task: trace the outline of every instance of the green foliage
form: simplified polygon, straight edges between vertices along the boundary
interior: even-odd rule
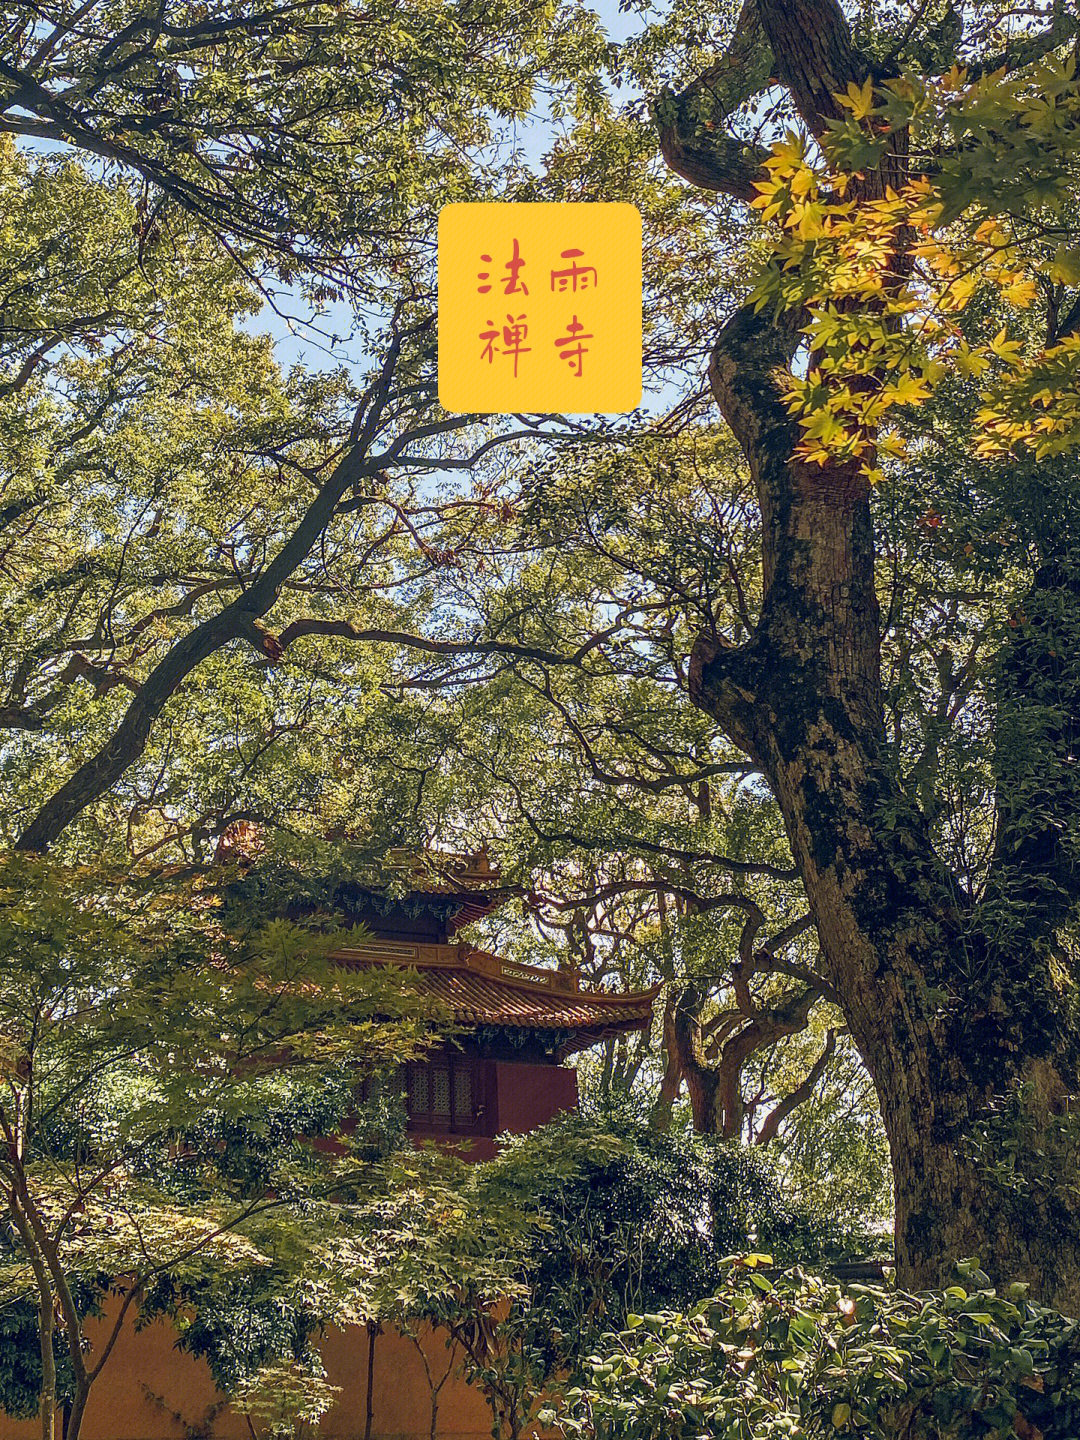
[[[51,40],[27,6],[5,33],[4,123],[49,148],[0,147],[0,435],[4,834],[10,838],[108,738],[160,663],[257,580],[299,522],[351,434],[360,388],[344,330],[370,360],[389,348],[380,310],[400,291],[427,324],[434,214],[448,198],[633,199],[646,219],[647,365],[683,398],[665,424],[548,455],[534,434],[514,462],[439,438],[429,332],[406,344],[380,440],[391,460],[352,485],[259,624],[229,635],[175,691],[121,778],[94,794],[65,835],[66,853],[206,861],[237,819],[288,834],[232,900],[273,907],[286,896],[333,910],[341,864],[403,844],[493,836],[522,903],[487,927],[512,954],[580,965],[590,981],[700,988],[699,1023],[739,1033],[822,975],[783,825],[757,769],[688,698],[693,641],[743,644],[757,632],[763,590],[756,491],[731,437],[712,423],[699,392],[706,351],[772,242],[768,225],[663,174],[639,94],[621,109],[602,72],[649,90],[702,73],[743,6],[677,0],[616,54],[587,10],[546,1],[307,4],[265,17],[256,6],[64,2],[50,5]],[[885,369],[884,391],[854,386],[875,435],[885,411],[910,459],[875,470],[889,763],[917,797],[963,901],[980,895],[994,849],[995,809],[1034,850],[1051,851],[1073,797],[1071,724],[1075,565],[1041,572],[1057,594],[1023,596],[1062,534],[1078,530],[1074,472],[1050,452],[1074,431],[1076,337],[1021,373],[1003,417],[1063,425],[1013,464],[980,433],[979,375],[1009,378],[1019,352],[1039,355],[1076,305],[1076,71],[1055,57],[999,76],[981,66],[1010,27],[1009,7],[935,4],[908,16],[903,5],[864,5],[859,40],[884,75],[916,65],[939,75],[961,20],[974,75],[853,85],[824,170],[816,146],[778,150],[774,198],[788,226],[769,298],[816,303],[813,342],[835,377]],[[474,1176],[408,1158],[392,1199],[314,1196],[334,1169],[303,1137],[332,1134],[350,1108],[351,1055],[391,1064],[417,1039],[414,1015],[383,1031],[374,983],[312,1016],[301,981],[327,977],[312,933],[190,916],[166,937],[147,897],[119,900],[24,874],[12,879],[5,948],[18,955],[4,1006],[14,1081],[28,1053],[20,1015],[57,1012],[40,1043],[49,1076],[78,1077],[36,1132],[29,1167],[85,1155],[116,1161],[134,1224],[102,1249],[101,1206],[64,1263],[115,1268],[137,1234],[170,1254],[209,1235],[191,1221],[198,1204],[221,1216],[267,1189],[306,1206],[344,1251],[336,1290],[292,1222],[213,1247],[220,1288],[201,1261],[170,1268],[156,1304],[202,1311],[186,1340],[222,1361],[245,1312],[258,1339],[228,1374],[293,1362],[310,1321],[333,1312],[457,1315],[482,1296],[550,1292],[567,1311],[680,1304],[711,1285],[714,1250],[750,1242],[749,1224],[780,1226],[764,1179],[756,1217],[717,1199],[732,1239],[663,1250],[664,1224],[722,1186],[718,1151],[644,1139],[589,1171],[623,1211],[598,1216],[558,1157],[538,1147]],[[883,1208],[883,1149],[870,1086],[838,1058],[778,1138],[787,1177],[846,1220]],[[774,58],[756,36],[710,83],[655,107],[703,134],[734,118],[740,140],[777,122]],[[733,1127],[747,1138],[809,1072],[834,1011],[821,992],[805,1031],[743,1067]],[[1003,975],[975,944],[955,960],[989,1014],[1057,1016],[1074,967],[1034,970],[1021,942]],[[934,160],[935,189],[850,209],[830,188],[834,168],[874,162],[886,131],[913,122],[913,161]],[[247,327],[264,297],[310,307],[339,371],[285,373]],[[658,1033],[607,1046],[589,1073],[605,1100],[631,1093],[664,1124],[665,1039]],[[1027,922],[1072,915],[1070,853],[1042,884],[1004,886],[981,907],[983,931],[1024,942]],[[911,280],[927,367],[911,369],[912,328],[876,311],[883,261],[909,219],[932,225]],[[599,1272],[538,1280],[543,1242],[581,1213]],[[562,127],[541,167],[495,147],[541,98]],[[368,1164],[394,1128],[385,1114],[351,1144],[348,1165]],[[283,1075],[228,1069],[285,1043],[297,1062]],[[561,1341],[520,1342],[520,1379],[546,1371]],[[385,1295],[369,1269],[381,1246],[409,1251]],[[810,435],[822,455],[842,443],[847,400]],[[624,1232],[637,1222],[658,1247],[631,1260]],[[967,1003],[964,985],[932,992],[943,1017]],[[292,1294],[298,1266],[316,1265],[315,1296]],[[1020,230],[964,228],[1009,210]],[[972,1005],[969,1048],[979,1047],[985,1015]],[[256,1018],[264,986],[275,993],[274,1019]],[[831,304],[836,276],[862,304]],[[227,970],[199,969],[209,946]]]
[[[628,1310],[682,1307],[715,1285],[723,1257],[749,1244],[758,1244],[793,1262],[797,1257],[811,1264],[843,1242],[831,1222],[785,1194],[773,1161],[766,1152],[677,1130],[666,1132],[630,1122],[603,1122],[599,1133],[619,1143],[612,1156],[589,1142],[598,1123],[576,1115],[555,1123],[558,1132],[583,1155],[571,1178],[537,1186],[530,1203],[547,1212],[553,1223],[539,1233],[527,1268],[531,1307],[553,1328],[579,1350],[588,1326],[619,1324]],[[508,1164],[516,1151],[527,1154],[530,1142],[526,1138],[509,1147]]]
[[[752,1254],[728,1260],[724,1286],[713,1298],[684,1313],[669,1311],[636,1316],[591,1359],[587,1383],[568,1390],[560,1420],[565,1434],[615,1440],[685,1440],[706,1435],[721,1440],[763,1440],[767,1437],[909,1437],[914,1440],[989,1440],[1013,1435],[1069,1440],[1080,1423],[1080,1322],[1029,1302],[1023,1284],[996,1292],[974,1261],[960,1265],[957,1285],[920,1295],[859,1286],[846,1291],[799,1270],[776,1271],[769,1256]]]
[[[24,1301],[0,1308],[0,1408],[8,1415],[26,1419],[36,1413],[41,1387],[41,1355],[38,1340],[38,1317],[35,1307]],[[64,1394],[66,1387],[61,1379],[60,1390]]]
[[[725,1256],[733,1249],[763,1242],[787,1257],[820,1258],[824,1250],[841,1246],[841,1237],[822,1219],[783,1195],[774,1166],[763,1152],[679,1132],[667,1133],[626,1122],[603,1127],[575,1115],[547,1128],[580,1159],[573,1175],[536,1183],[527,1203],[546,1219],[535,1227],[529,1253],[516,1278],[521,1291],[495,1329],[494,1344],[483,1357],[471,1357],[476,1378],[501,1397],[506,1410],[512,1397],[522,1421],[535,1413],[549,1388],[582,1373],[586,1358],[605,1331],[624,1323],[633,1310],[686,1307],[718,1284]],[[507,1164],[528,1162],[531,1143],[527,1138],[509,1147]]]
[[[316,1286],[306,1285],[293,1266],[267,1255],[265,1264],[233,1267],[209,1264],[198,1273],[161,1276],[140,1306],[140,1324],[162,1314],[177,1328],[179,1348],[206,1361],[216,1386],[225,1394],[235,1394],[245,1382],[268,1366],[300,1364],[310,1369],[317,1366],[317,1355],[311,1340],[331,1311],[325,1297]]]
[[[59,1310],[54,1346],[60,1361],[55,1389],[28,1357],[15,1364],[6,1401],[23,1410],[34,1383],[81,1406],[108,1355],[111,1318],[95,1350],[88,1346],[83,1324],[107,1290],[130,1316],[182,1315],[194,1351],[214,1356],[217,1377],[234,1385],[266,1363],[293,1360],[330,1304],[302,1278],[319,1225],[328,1226],[395,1137],[372,1123],[390,1114],[378,1098],[367,1116],[358,1094],[361,1081],[392,1069],[421,1048],[435,1020],[399,976],[345,970],[331,958],[341,932],[321,933],[233,908],[224,924],[220,894],[229,873],[192,878],[169,874],[113,876],[99,869],[68,869],[38,857],[9,854],[0,863],[0,1063],[2,1071],[0,1185],[7,1220],[0,1257],[1,1297],[19,1323],[8,1344],[18,1352],[29,1337],[22,1319],[36,1310],[36,1328]]]
[[[466,1373],[488,1397],[495,1424],[517,1433],[535,1417],[552,1385],[583,1373],[587,1356],[606,1331],[623,1323],[636,1307],[685,1307],[718,1284],[730,1249],[765,1242],[787,1257],[821,1257],[841,1246],[843,1236],[783,1193],[775,1170],[765,1153],[683,1134],[664,1134],[633,1122],[603,1123],[573,1114],[524,1137],[506,1138],[498,1159],[457,1173],[429,1169],[411,1202],[396,1185],[375,1211],[384,1217],[376,1252],[361,1240],[351,1263],[371,1271],[375,1317],[409,1327],[425,1319],[463,1348]]]
[[[893,1205],[893,1184],[888,1145],[872,1083],[849,1036],[840,1036],[830,1062],[813,1091],[787,1118],[777,1142],[770,1147],[790,1191],[808,1208],[831,1219],[835,1225],[854,1234],[884,1233],[891,1225]],[[791,1089],[808,1070],[813,1056],[820,1052],[826,1017],[813,1016],[807,1030],[770,1050],[762,1058],[763,1079],[781,1089]]]
[[[593,17],[578,4],[515,3],[481,14],[456,4],[305,6],[271,16],[228,4],[210,18],[184,4],[156,11],[133,3],[57,8],[35,96],[59,84],[73,106],[81,69],[105,53],[107,78],[88,114],[12,119],[10,127],[63,132],[65,149],[19,149],[6,134],[0,152],[0,308],[0,480],[5,547],[0,589],[8,623],[0,652],[6,793],[0,832],[13,840],[71,770],[106,742],[161,660],[253,582],[304,516],[313,492],[348,447],[363,372],[392,346],[385,321],[400,296],[419,327],[399,357],[380,443],[396,455],[414,429],[422,436],[402,466],[388,463],[344,499],[261,626],[230,635],[180,687],[119,786],[95,800],[67,838],[71,853],[207,855],[234,818],[260,819],[321,840],[331,828],[401,827],[427,755],[409,756],[414,737],[443,723],[405,685],[432,660],[394,642],[415,633],[429,644],[552,639],[552,625],[501,581],[522,552],[499,518],[513,513],[521,470],[472,461],[435,402],[431,244],[440,203],[458,197],[635,199],[649,223],[649,312],[651,368],[697,368],[718,274],[712,206],[661,172],[648,127],[620,115],[596,79],[609,54]],[[574,123],[537,175],[518,163],[508,128],[540,95]],[[277,367],[268,338],[251,328],[299,326],[322,373]],[[16,71],[33,49],[37,23],[29,10],[5,37]],[[469,583],[468,566],[494,550],[492,604]],[[294,619],[317,627],[292,637],[283,656],[274,642]],[[93,159],[100,141],[118,164],[101,174]],[[275,266],[295,275],[287,288],[266,279]],[[522,450],[529,466],[543,453],[538,443]]]
[[[16,1299],[0,1305],[0,1410],[6,1415],[26,1420],[36,1414],[42,1387],[42,1360],[39,1336],[39,1318],[35,1305],[28,1300]],[[53,1344],[57,1374],[56,1393],[63,1402],[71,1399],[74,1383],[67,1346],[62,1336],[58,1336]],[[76,1277],[73,1285],[81,1308],[88,1314],[97,1314],[102,1296],[101,1286],[88,1281],[83,1277]],[[1,1253],[10,1259],[10,1247],[5,1236]]]
[[[259,1425],[259,1433],[272,1437],[294,1436],[311,1433],[309,1429],[331,1408],[340,1390],[318,1375],[314,1375],[297,1365],[268,1365],[241,1384],[232,1402],[233,1408]]]
[[[144,190],[143,231],[178,209],[247,258],[261,250],[280,280],[377,294],[376,272],[417,242],[419,227],[429,232],[441,202],[467,195],[484,146],[498,138],[503,121],[526,114],[541,83],[573,105],[583,69],[587,80],[603,47],[587,12],[538,0],[508,0],[479,11],[467,3],[421,0],[263,7],[231,2],[209,10],[187,0],[158,5],[142,0],[63,1],[48,13],[48,44],[33,6],[16,7],[3,39],[1,105],[5,129],[105,157]]]
[[[7,628],[0,649],[5,794],[0,833],[14,841],[66,778],[110,742],[130,705],[152,696],[156,669],[252,584],[302,520],[313,492],[346,447],[361,388],[349,331],[368,361],[386,353],[385,312],[399,291],[426,323],[432,276],[429,243],[439,202],[467,196],[633,200],[646,222],[647,366],[659,385],[697,374],[719,306],[752,267],[737,226],[718,251],[716,203],[665,172],[640,104],[623,108],[598,80],[603,69],[639,80],[670,44],[702,53],[713,25],[699,3],[623,55],[604,44],[593,17],[576,5],[512,4],[496,16],[438,3],[387,16],[369,7],[306,7],[265,22],[240,5],[213,17],[167,7],[159,34],[141,3],[56,13],[57,36],[41,57],[43,92],[90,67],[104,50],[109,78],[92,111],[12,120],[66,142],[63,149],[2,144],[0,471],[10,541],[0,579]],[[717,779],[733,753],[671,679],[699,626],[750,625],[757,600],[752,502],[729,439],[708,426],[671,438],[602,428],[612,440],[551,465],[539,441],[522,448],[522,463],[466,462],[456,436],[437,441],[430,334],[423,330],[404,347],[381,444],[425,430],[406,467],[387,466],[348,493],[259,624],[228,635],[176,689],[123,776],[92,798],[59,841],[65,855],[166,856],[204,864],[237,820],[264,826],[272,858],[303,859],[296,897],[328,905],[334,898],[314,875],[408,844],[500,833],[502,855],[525,885],[546,869],[561,896],[583,851],[618,878],[651,856],[659,882],[684,881],[682,853],[701,853],[694,884],[715,895],[710,858],[765,848],[779,866],[791,865],[770,801]],[[594,952],[631,986],[727,966],[732,925],[657,922],[655,897],[639,896],[625,953]],[[282,371],[251,316],[269,297],[279,311],[309,312],[338,369]],[[561,127],[542,165],[527,167],[489,145],[542,91]],[[651,1072],[657,1044],[642,1036],[609,1072],[616,1090]],[[243,67],[274,67],[293,46],[274,94],[274,142],[262,135],[268,98]],[[549,948],[520,914],[509,947],[582,960],[559,941]],[[17,69],[32,47],[33,25],[7,36]],[[106,126],[115,168],[89,162]],[[626,622],[605,642],[613,599]],[[672,594],[690,602],[673,624]],[[557,663],[586,645],[584,663]]]
[[[477,1163],[429,1146],[392,1155],[373,1175],[365,1193],[357,1198],[349,1231],[324,1236],[325,1265],[340,1284],[341,1316],[353,1323],[426,1321],[449,1328],[466,1317],[476,1318],[520,1294],[540,1236],[556,1223],[551,1202],[591,1164],[622,1152],[621,1138],[575,1118],[553,1123],[522,1137],[508,1137],[493,1160]]]

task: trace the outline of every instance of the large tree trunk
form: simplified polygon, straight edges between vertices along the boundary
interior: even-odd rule
[[[971,903],[936,856],[922,814],[903,788],[885,743],[869,488],[855,468],[806,466],[796,456],[797,435],[775,383],[776,370],[789,362],[795,335],[767,317],[743,309],[720,335],[710,372],[715,395],[749,459],[762,511],[765,593],[754,639],[735,650],[702,636],[691,659],[692,696],[761,767],[774,789],[818,931],[825,970],[876,1086],[892,1151],[896,1194],[896,1252],[901,1283],[919,1287],[944,1280],[956,1258],[976,1254],[998,1278],[1025,1277],[1062,1304],[1080,1304],[1080,1230],[1066,1190],[1038,1167],[1055,1119],[1076,1082],[1072,1016],[1051,982],[1052,948],[1032,945],[1021,960],[992,943],[982,907]],[[1019,1197],[977,1137],[995,1099],[1026,1082],[1027,1116],[999,1117],[997,1125],[1012,1123],[1026,1195]]]
[[[1080,567],[1054,567],[1035,584],[1045,616],[1076,615],[1064,638],[1050,621],[1003,662],[999,710],[1025,743],[1003,747],[998,776],[999,842],[986,893],[977,900],[965,894],[934,851],[925,817],[900,780],[885,735],[869,486],[856,465],[806,465],[797,457],[798,429],[785,408],[778,376],[791,368],[801,317],[760,313],[739,309],[717,337],[709,373],[714,394],[749,463],[762,515],[763,601],[756,633],[737,649],[711,633],[700,637],[691,656],[690,694],[761,767],[776,796],[819,937],[824,970],[876,1086],[892,1152],[896,1199],[896,1256],[901,1284],[920,1287],[945,1280],[955,1259],[975,1254],[997,1278],[1028,1278],[1043,1296],[1066,1306],[1080,1305],[1080,1220],[1070,1178],[1076,1159],[1066,1114],[1077,1080],[1075,978],[1054,934],[1080,890],[1079,845],[1069,845],[1067,820],[1080,820],[1080,788],[1072,755],[1080,750],[1080,673],[1062,678],[1060,660],[1080,639]],[[837,0],[745,0],[727,55],[681,97],[664,96],[656,107],[664,154],[691,181],[745,200],[762,156],[722,131],[727,115],[762,91],[761,73],[784,86],[810,132],[820,138],[839,113],[834,95],[873,72],[857,52]],[[907,139],[901,132],[877,170],[856,178],[847,197],[874,199],[905,175]],[[1020,773],[1031,768],[1032,685],[1052,677],[1056,691],[1040,712],[1035,782]],[[902,252],[887,267],[892,278],[906,271]]]

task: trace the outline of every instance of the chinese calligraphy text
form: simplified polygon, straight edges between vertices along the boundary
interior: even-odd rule
[[[462,413],[622,413],[639,405],[641,393],[641,222],[635,207],[623,204],[492,203],[447,205],[439,216],[439,394],[445,409]]]

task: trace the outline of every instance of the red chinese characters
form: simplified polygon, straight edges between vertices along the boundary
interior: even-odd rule
[[[518,363],[520,355],[531,352],[531,346],[527,346],[523,343],[528,337],[528,326],[525,314],[514,316],[508,313],[506,320],[500,331],[490,319],[486,322],[488,329],[482,332],[479,337],[486,344],[481,357],[493,364],[496,352],[513,358],[513,370],[515,378],[518,374]],[[496,351],[495,342],[501,338],[502,352]]]
[[[529,295],[527,286],[519,276],[525,262],[520,253],[519,241],[515,238],[512,243],[512,255],[503,268],[507,273],[501,280],[504,295],[517,294]],[[488,294],[492,288],[492,284],[480,284],[477,288],[479,294]],[[478,278],[481,282],[490,281],[491,277],[490,271],[478,272]],[[482,263],[492,264],[491,254],[482,254],[480,258]]]
[[[597,272],[594,267],[578,266],[577,261],[585,256],[581,249],[568,249],[561,252],[560,259],[571,260],[571,265],[567,268],[550,271],[551,290],[559,293],[575,292],[597,287]]]
[[[493,365],[498,355],[512,361],[514,378],[519,377],[521,357],[533,354],[533,345],[525,343],[530,339],[529,315],[524,311],[516,315],[508,313],[504,325],[487,318],[478,338],[482,345],[481,360]],[[578,293],[597,289],[598,273],[594,266],[578,263],[586,258],[583,250],[571,247],[560,251],[559,259],[570,264],[549,270],[551,292],[557,295]],[[530,295],[522,274],[526,261],[517,238],[512,241],[511,255],[501,267],[503,273],[496,280],[491,269],[478,270],[477,294],[487,295],[500,284],[504,295]],[[553,341],[558,356],[568,364],[572,373],[578,378],[582,377],[584,359],[590,352],[584,342],[596,339],[573,312]],[[494,266],[493,254],[485,252],[480,257],[481,265]]]
[[[576,376],[581,379],[583,371],[583,358],[588,352],[581,342],[594,339],[593,335],[585,332],[585,327],[574,314],[566,328],[568,333],[561,338],[556,338],[554,343],[562,359],[567,362]]]

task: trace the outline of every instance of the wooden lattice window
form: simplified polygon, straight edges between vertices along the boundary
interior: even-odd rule
[[[408,1064],[406,1079],[406,1102],[410,1128],[440,1131],[452,1134],[472,1134],[480,1131],[485,1104],[483,1068],[478,1061],[458,1056],[448,1057]]]

